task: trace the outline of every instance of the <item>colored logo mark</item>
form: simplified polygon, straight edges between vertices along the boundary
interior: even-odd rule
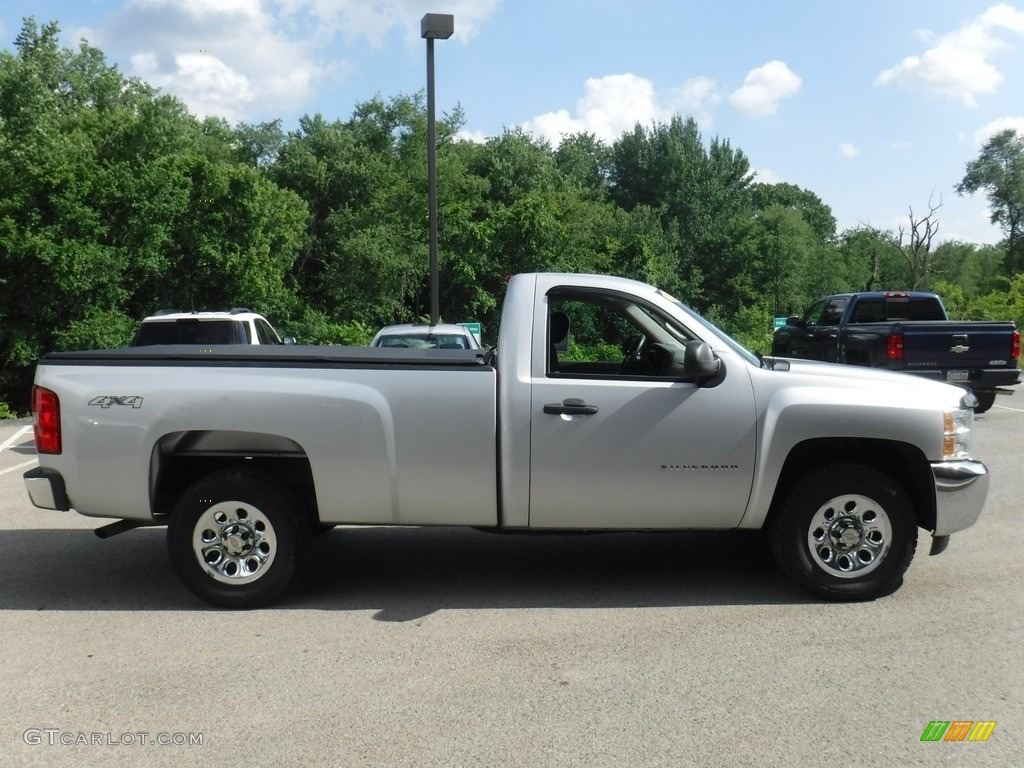
[[[997,721],[930,721],[919,740],[924,742],[953,741],[957,742],[968,741],[987,741],[997,725]]]

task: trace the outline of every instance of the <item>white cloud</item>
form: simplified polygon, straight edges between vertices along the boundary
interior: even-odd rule
[[[545,139],[557,146],[565,136],[588,131],[584,121],[573,117],[565,108],[554,112],[546,113],[523,123],[521,127],[528,132]]]
[[[782,183],[784,182],[783,176],[769,169],[753,169],[754,179],[757,183],[761,183],[770,185]]]
[[[655,122],[667,122],[674,113],[671,107],[660,104],[651,81],[633,74],[621,74],[587,79],[583,97],[577,102],[575,115],[564,109],[542,115],[522,123],[524,129],[557,145],[565,135],[588,132],[607,142],[612,142],[637,124],[649,125]]]
[[[875,80],[876,84],[883,85],[894,82],[913,90],[920,89],[958,100],[968,107],[976,107],[978,96],[995,93],[1005,78],[989,59],[1007,46],[1000,35],[1005,32],[1024,34],[1024,13],[1005,3],[991,7],[976,19],[953,32],[938,38],[933,46],[919,56],[907,56],[897,65],[883,71]]]
[[[131,56],[133,72],[158,88],[175,93],[197,114],[234,118],[247,109],[255,98],[251,79],[232,68],[214,55],[203,53],[176,54],[172,71],[161,70],[156,53],[146,52]]]
[[[1019,136],[1024,137],[1024,117],[1007,117],[990,122],[974,133],[973,138],[973,143],[979,148],[992,137],[996,134],[1005,130],[1010,129],[1015,130]]]
[[[713,120],[710,110],[721,101],[721,95],[716,81],[708,77],[695,77],[687,81],[681,86],[671,91],[668,98],[670,105],[674,111],[693,116],[703,130],[711,127]]]
[[[855,144],[847,142],[839,144],[838,150],[841,157],[848,158],[853,158],[858,156],[860,152],[859,148]]]
[[[497,10],[501,0],[433,0],[429,3],[422,0],[272,0],[289,16],[308,14],[316,18],[323,31],[340,35],[349,42],[363,37],[376,47],[383,45],[386,37],[396,28],[403,29],[407,39],[420,43],[420,21],[426,12],[451,14],[455,16],[454,34],[452,39],[466,42],[478,34],[485,23]]]
[[[123,9],[108,16],[97,29],[81,31],[94,45],[128,52],[133,74],[180,98],[199,116],[215,115],[233,121],[261,115],[272,116],[301,107],[313,98],[317,85],[328,76],[342,74],[348,66],[344,61],[326,65],[314,59],[315,48],[306,38],[286,36],[263,0],[217,0],[216,4],[203,0],[130,0]]]
[[[461,141],[468,141],[477,144],[485,144],[489,137],[482,131],[474,131],[460,130],[455,135],[455,139]]]
[[[757,118],[769,116],[775,113],[781,100],[795,95],[802,88],[802,78],[796,74],[783,62],[775,60],[767,63],[761,67],[752,70],[747,74],[742,87],[732,93],[729,98],[730,103],[748,117]]]
[[[96,29],[78,29],[75,38],[83,37],[104,50],[120,53],[133,64],[131,72],[167,92],[179,96],[198,116],[217,115],[231,121],[280,116],[309,104],[326,78],[344,79],[357,65],[349,59],[326,61],[326,49],[338,37],[349,43],[363,39],[378,48],[395,29],[402,31],[408,44],[421,54],[420,21],[425,11],[455,14],[455,39],[471,39],[496,10],[500,0],[408,0],[125,0],[122,8],[108,15]]]

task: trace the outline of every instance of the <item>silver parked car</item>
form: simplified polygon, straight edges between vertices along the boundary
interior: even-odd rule
[[[372,347],[406,348],[471,349],[481,349],[481,344],[474,334],[463,325],[452,324],[425,325],[421,324],[405,324],[384,327],[375,336],[371,342]]]

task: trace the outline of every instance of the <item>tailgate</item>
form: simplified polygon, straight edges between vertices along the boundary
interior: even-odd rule
[[[903,325],[905,366],[910,370],[926,370],[930,368],[957,369],[1016,367],[1016,361],[1010,358],[1013,330],[1013,325],[1009,323],[968,323],[924,322]]]

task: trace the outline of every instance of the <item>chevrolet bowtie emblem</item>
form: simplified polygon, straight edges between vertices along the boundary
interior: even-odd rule
[[[963,353],[969,351],[969,346],[960,344],[951,347],[949,352],[958,353]]]

